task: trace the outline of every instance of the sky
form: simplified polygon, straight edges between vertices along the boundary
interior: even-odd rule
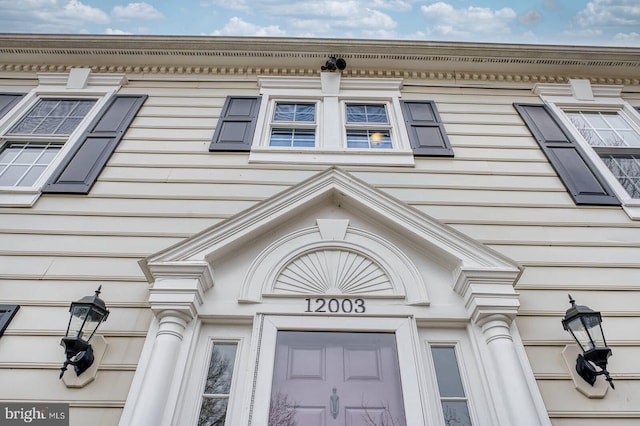
[[[488,0],[192,0],[152,0],[128,2],[124,0],[0,0],[0,32],[7,33],[174,35],[189,35],[295,37],[484,42],[569,45],[623,46],[640,47],[640,0],[514,0],[510,1]]]

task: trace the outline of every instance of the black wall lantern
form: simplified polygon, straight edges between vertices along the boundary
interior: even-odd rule
[[[66,360],[61,368],[60,379],[64,375],[68,365],[73,365],[75,371],[78,376],[88,369],[94,361],[93,350],[89,342],[102,322],[108,317],[109,313],[103,300],[99,298],[101,285],[92,296],[86,296],[79,300],[71,303],[70,310],[70,317],[65,336],[61,342],[65,349]]]
[[[602,322],[601,313],[594,311],[586,306],[580,305],[576,305],[575,300],[569,295],[571,306],[566,312],[565,317],[561,320],[565,330],[569,331],[582,350],[582,354],[579,354],[576,361],[576,371],[586,382],[593,386],[596,381],[598,375],[604,375],[612,388],[615,388],[612,380],[606,368],[608,359],[612,353],[606,342],[602,328]],[[597,371],[596,365],[601,370]]]

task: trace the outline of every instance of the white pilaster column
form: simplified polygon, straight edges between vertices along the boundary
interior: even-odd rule
[[[537,426],[541,425],[534,401],[530,392],[525,375],[519,360],[510,331],[511,318],[506,315],[495,314],[480,318],[476,321],[480,326],[492,358],[495,371],[503,398],[509,418],[509,425],[528,426]]]
[[[120,421],[119,426],[163,426],[169,424],[175,408],[175,396],[185,371],[185,365],[179,361],[188,345],[183,342],[189,323],[197,317],[199,307],[203,302],[204,293],[213,286],[212,270],[206,262],[186,262],[148,263],[142,265],[146,275],[153,284],[150,290],[149,303],[156,319],[147,336],[143,353],[140,359]]]
[[[162,417],[173,378],[173,372],[180,349],[184,331],[191,318],[178,311],[166,310],[158,314],[159,327],[156,335],[152,353],[148,363],[140,393],[136,402],[132,417],[131,424],[143,426],[156,426],[162,424]]]
[[[519,270],[515,268],[507,268],[502,270],[462,269],[453,289],[464,298],[467,310],[472,321],[480,327],[482,335],[478,330],[478,338],[485,340],[493,369],[486,369],[496,378],[495,383],[497,400],[505,405],[504,410],[499,413],[500,425],[509,426],[531,426],[550,425],[546,411],[542,407],[542,400],[534,385],[530,386],[535,380],[532,374],[525,372],[519,356],[511,331],[511,325],[518,312],[519,305],[519,296],[514,289],[515,281],[519,275]],[[540,405],[535,405],[538,400]]]

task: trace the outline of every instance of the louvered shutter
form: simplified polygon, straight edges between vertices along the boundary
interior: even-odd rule
[[[147,95],[117,95],[112,97],[86,131],[58,169],[54,173],[52,177],[42,190],[43,193],[68,193],[87,194],[105,165],[132,121],[146,99]]]
[[[21,307],[18,305],[6,305],[0,304],[0,336],[2,336],[8,325],[19,309]]]
[[[521,116],[574,200],[576,204],[595,205],[621,205],[619,201],[605,179],[600,173],[571,134],[562,124],[547,105],[541,104],[513,104]]]

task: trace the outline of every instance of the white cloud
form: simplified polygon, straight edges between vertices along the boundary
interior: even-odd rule
[[[311,0],[307,2],[300,2],[284,7],[284,5],[269,7],[268,15],[283,17],[287,26],[297,36],[336,37],[356,38],[360,37],[383,38],[392,38],[397,36],[393,30],[397,27],[397,23],[387,14],[372,7],[365,7],[370,4],[361,0]],[[388,5],[396,2],[392,1],[384,1]],[[374,1],[371,5],[380,3]]]
[[[493,10],[489,8],[477,7],[471,6],[465,9],[456,9],[448,3],[442,2],[437,2],[430,5],[421,6],[421,10],[429,25],[428,33],[442,35],[452,37],[472,37],[475,39],[481,35],[502,35],[510,33],[510,24],[513,23],[517,16],[514,10],[510,8],[504,8],[497,10]]]
[[[211,3],[212,5],[221,7],[226,9],[242,11],[251,11],[251,6],[247,2],[247,0],[212,0]],[[205,7],[210,4],[205,2],[201,5]]]
[[[397,12],[404,12],[409,11],[413,8],[409,2],[401,0],[373,0],[372,2],[368,2],[368,6],[372,8],[388,9]]]
[[[583,27],[592,26],[622,25],[631,25],[640,26],[640,3],[636,0],[595,0],[589,2],[574,18],[574,22],[578,25]]]
[[[519,16],[518,17],[518,22],[524,25],[533,25],[539,22],[541,18],[541,17],[540,13],[535,10],[531,10],[526,13],[526,14]]]
[[[247,22],[238,17],[232,17],[229,21],[221,30],[214,31],[211,35],[238,36],[283,36],[287,34],[277,26],[272,25],[263,27]]]
[[[109,22],[109,17],[102,10],[84,4],[78,0],[71,0],[66,3],[62,11],[54,14],[64,19],[66,18],[77,19],[83,21],[88,21],[94,23],[105,23]]]
[[[117,29],[107,28],[104,33],[104,34],[115,35],[129,35],[133,33]]]
[[[619,33],[614,36],[614,40],[621,42],[622,45],[637,46],[640,42],[640,33],[635,32],[632,32],[628,33]]]
[[[38,32],[67,33],[77,31],[84,31],[84,28],[91,25],[108,23],[110,19],[108,15],[100,9],[83,3],[79,0],[24,0],[20,1],[10,0],[0,0],[0,26],[3,32]]]
[[[145,19],[149,20],[156,19],[160,19],[164,18],[164,15],[148,3],[140,2],[142,3],[130,3],[125,6],[114,6],[111,13],[112,17],[118,20],[136,20]]]
[[[575,30],[567,30],[563,31],[563,34],[568,36],[575,37],[583,38],[599,37],[603,35],[603,30],[599,29],[591,28]]]

